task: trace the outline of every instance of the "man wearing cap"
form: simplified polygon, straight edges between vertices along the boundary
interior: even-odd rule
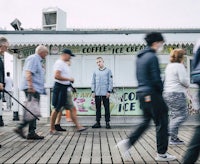
[[[66,105],[67,93],[67,88],[71,85],[69,84],[74,82],[74,81],[73,77],[72,79],[69,72],[70,68],[69,67],[66,63],[66,61],[69,61],[72,56],[76,56],[68,49],[63,49],[60,56],[60,60],[59,58],[54,65],[54,74],[55,82],[53,90],[53,96],[52,103],[55,110],[52,111],[51,116],[51,125],[50,134],[53,135],[59,134],[60,133],[56,131],[66,131],[65,129],[61,128],[60,124],[55,125],[56,119],[60,114],[61,116],[62,108],[62,107]]]
[[[155,158],[156,161],[171,161],[176,159],[176,157],[171,155],[167,153],[168,143],[168,108],[164,101],[162,96],[163,88],[163,84],[161,80],[160,73],[158,58],[155,53],[161,50],[163,46],[164,40],[163,36],[158,32],[151,32],[146,35],[145,40],[148,46],[144,50],[140,51],[137,56],[136,67],[136,73],[138,82],[137,95],[140,102],[140,107],[143,111],[143,121],[135,131],[130,135],[128,139],[120,141],[117,145],[122,152],[124,156],[127,156],[129,150],[141,136],[149,126],[151,120],[153,120],[156,126],[156,131],[157,151],[157,155]]]

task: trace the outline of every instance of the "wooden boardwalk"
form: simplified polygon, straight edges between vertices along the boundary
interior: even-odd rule
[[[112,129],[108,130],[104,128],[99,129],[95,129],[89,128],[86,132],[79,133],[75,131],[74,127],[66,127],[67,131],[62,133],[62,135],[56,136],[49,135],[49,124],[39,124],[37,131],[40,135],[44,135],[46,139],[39,141],[35,141],[22,139],[15,134],[12,130],[15,127],[11,126],[0,127],[0,144],[3,146],[0,150],[0,163],[10,164],[11,163],[21,164],[22,163],[31,163],[29,164],[37,163],[41,164],[46,163],[52,163],[50,164],[59,163],[69,163],[73,164],[80,163],[84,164],[95,163],[93,164],[102,163],[113,163],[117,164],[126,163],[148,163],[146,164],[157,163],[154,159],[156,153],[155,130],[153,125],[131,149],[129,152],[130,154],[128,162],[122,157],[120,151],[115,146],[117,142],[121,140],[126,138],[132,130],[136,129],[136,126],[130,127],[112,127]],[[179,146],[169,146],[168,152],[176,156],[177,160],[169,163],[175,164],[180,163],[194,130],[194,126],[188,126],[184,125],[180,130],[180,138],[186,142],[186,147],[185,145]],[[162,163],[168,163],[166,162],[159,162]]]

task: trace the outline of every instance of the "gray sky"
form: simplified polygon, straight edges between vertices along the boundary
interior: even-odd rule
[[[42,24],[42,9],[50,7],[58,7],[67,12],[67,27],[70,28],[182,28],[187,27],[200,28],[200,0],[0,0],[0,27],[7,28],[7,30],[14,30],[9,24],[17,17],[22,23],[22,27],[27,28],[41,28]]]

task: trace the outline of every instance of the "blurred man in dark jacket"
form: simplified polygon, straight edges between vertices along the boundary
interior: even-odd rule
[[[3,91],[5,83],[5,72],[3,58],[4,54],[7,50],[9,45],[8,40],[4,37],[0,37],[0,122],[1,126],[3,126],[2,113],[2,95],[1,91]],[[1,148],[1,144],[0,146]]]
[[[198,117],[197,122],[198,120],[198,125],[196,127],[192,138],[188,146],[188,148],[183,158],[183,164],[188,164],[188,163],[192,164],[196,162],[198,159],[200,152],[200,117]],[[193,73],[197,74],[193,76],[197,76],[199,80],[199,76],[200,64],[200,39],[196,44],[194,48],[194,57],[192,65],[192,75]],[[198,91],[199,103],[200,101],[200,82],[198,79],[196,82],[192,81],[197,84],[199,88]],[[193,78],[192,79],[193,81]]]
[[[120,141],[117,145],[121,150],[124,155],[126,156],[130,147],[136,142],[149,126],[151,120],[152,118],[156,126],[156,131],[157,151],[158,153],[154,160],[161,161],[169,161],[174,160],[177,158],[167,153],[168,143],[168,109],[163,99],[162,94],[163,88],[163,84],[161,80],[160,73],[158,58],[157,59],[156,53],[162,49],[164,41],[162,34],[157,32],[153,32],[146,35],[145,39],[147,46],[145,49],[138,53],[137,57],[136,66],[136,73],[138,82],[137,95],[140,102],[140,106],[143,111],[143,121],[136,130],[130,135],[129,139]]]

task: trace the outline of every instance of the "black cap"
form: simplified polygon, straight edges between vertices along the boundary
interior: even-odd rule
[[[69,54],[71,56],[75,56],[72,52],[71,50],[67,49],[63,49],[61,52],[61,54]]]
[[[157,32],[152,32],[148,33],[145,37],[146,38],[144,38],[147,43],[147,45],[151,46],[154,42],[164,41],[164,39],[161,33]]]

